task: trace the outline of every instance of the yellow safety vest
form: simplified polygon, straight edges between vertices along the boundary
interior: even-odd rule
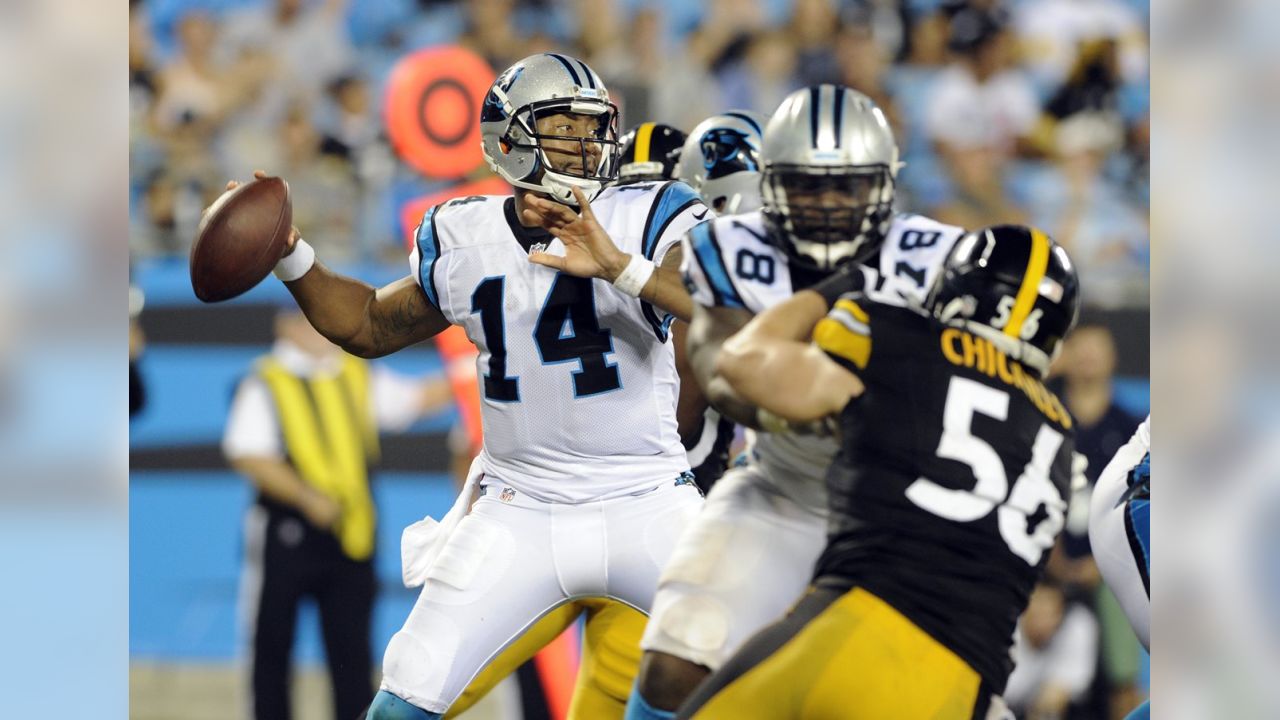
[[[345,554],[356,560],[367,560],[373,553],[376,516],[368,481],[368,467],[379,455],[377,428],[373,418],[370,391],[369,369],[366,361],[346,355],[338,373],[321,373],[305,378],[292,373],[270,355],[258,361],[258,372],[273,396],[289,459],[303,480],[339,503],[342,512],[335,531]]]

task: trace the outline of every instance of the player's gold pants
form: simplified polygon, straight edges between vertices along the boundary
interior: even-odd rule
[[[701,686],[679,712],[680,719],[751,718],[823,720],[837,719],[960,720],[986,716],[990,697],[978,674],[965,662],[881,599],[858,587],[849,591],[812,587],[786,617],[757,635]]]
[[[540,620],[482,670],[450,708],[444,718],[453,718],[472,706],[498,683],[558,636],[585,612],[587,617],[580,665],[569,713],[569,720],[621,720],[637,673],[641,656],[640,641],[647,617],[624,603],[603,598],[591,598],[570,602],[558,607]]]

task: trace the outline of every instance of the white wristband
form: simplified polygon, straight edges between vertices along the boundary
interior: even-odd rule
[[[632,297],[639,297],[644,287],[657,268],[655,263],[638,254],[633,254],[627,266],[612,283],[618,290]]]
[[[314,249],[304,240],[300,238],[296,241],[293,251],[278,262],[273,271],[277,278],[285,282],[291,282],[300,278],[308,272],[314,264],[316,259]]]

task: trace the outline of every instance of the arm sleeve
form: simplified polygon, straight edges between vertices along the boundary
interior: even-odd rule
[[[847,265],[809,289],[821,294],[829,307],[833,307],[841,296],[853,293],[859,293],[868,286],[874,286],[875,278],[875,271],[861,264]]]
[[[732,280],[715,232],[715,223],[707,222],[693,226],[685,237],[683,268],[688,268],[683,274],[686,286],[697,303],[711,307],[718,306],[740,308],[747,308],[746,304]]]
[[[222,440],[222,449],[225,457],[231,460],[248,457],[268,457],[284,459],[285,455],[274,405],[267,386],[258,377],[250,377],[242,381],[233,398]]]
[[[426,294],[430,303],[440,310],[441,306],[436,280],[437,270],[442,254],[436,219],[440,206],[438,205],[429,209],[414,232],[414,244],[409,256],[410,273]]]
[[[679,180],[662,185],[658,190],[645,224],[642,246],[645,257],[660,264],[668,251],[692,228],[712,218],[713,214],[691,187]]]
[[[869,315],[859,304],[860,296],[851,292],[839,298],[829,312],[814,328],[813,340],[825,353],[842,366],[856,374],[867,367],[872,349],[871,327]]]

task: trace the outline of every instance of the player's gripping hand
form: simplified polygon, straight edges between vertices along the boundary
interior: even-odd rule
[[[300,237],[300,233],[296,226],[291,226],[291,230],[286,241],[285,257],[292,253],[297,241]],[[228,181],[224,189],[224,194],[234,189],[240,185],[239,181],[232,180]],[[263,170],[255,170],[253,173],[255,179],[262,179],[268,176]],[[210,211],[219,201],[215,199],[214,203],[207,207],[202,212],[202,217],[210,212]]]
[[[543,228],[562,241],[565,247],[565,257],[534,251],[528,256],[531,262],[556,269],[580,277],[594,277],[613,282],[627,265],[631,257],[621,251],[597,220],[584,193],[578,187],[572,187],[573,192],[581,210],[581,215],[565,205],[530,194],[524,196],[525,208],[523,212],[524,219]]]

